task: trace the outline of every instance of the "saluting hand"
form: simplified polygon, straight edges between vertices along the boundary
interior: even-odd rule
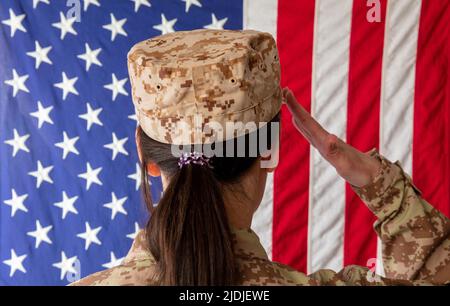
[[[357,187],[362,187],[372,182],[379,171],[381,165],[379,160],[364,153],[347,144],[336,136],[326,131],[299,103],[290,89],[286,88],[283,91],[283,99],[293,116],[293,124],[302,135],[308,140],[311,145],[315,147],[326,160],[336,169],[337,173],[349,183]]]

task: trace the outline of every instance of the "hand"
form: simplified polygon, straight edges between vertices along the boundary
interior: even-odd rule
[[[327,161],[336,169],[337,173],[349,183],[357,187],[362,187],[371,183],[380,170],[381,164],[379,160],[364,153],[347,144],[336,136],[327,132],[298,102],[292,92],[287,87],[283,91],[283,99],[293,116],[293,123],[297,130],[302,133],[312,146],[314,146]]]

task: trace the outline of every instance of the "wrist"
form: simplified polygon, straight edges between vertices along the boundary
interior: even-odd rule
[[[368,156],[370,161],[369,164],[369,171],[368,169],[369,176],[369,180],[366,185],[370,184],[376,180],[376,178],[380,176],[382,171],[382,162],[378,154],[377,154],[372,150],[366,153]]]

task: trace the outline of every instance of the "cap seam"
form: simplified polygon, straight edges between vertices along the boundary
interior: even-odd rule
[[[241,110],[227,113],[216,114],[216,115],[211,116],[212,118],[219,117],[236,114],[242,113],[257,107],[267,102],[270,98],[274,97],[276,93],[275,93],[270,96],[268,96],[262,99],[262,101],[258,103]],[[166,117],[159,117],[156,119],[160,120],[167,119],[180,118],[176,116],[168,116]],[[199,114],[198,109],[197,110],[197,114],[193,115],[183,116],[184,117],[194,117],[194,116]],[[148,116],[147,116],[146,112],[139,109],[139,111],[143,113],[145,117],[150,117]],[[187,105],[191,105],[193,104],[197,105],[199,104],[194,102],[194,103]],[[166,108],[163,109],[166,110]]]
[[[188,70],[199,67],[203,67],[212,65],[216,65],[222,63],[222,61],[218,61],[213,63],[208,63],[210,64],[205,63],[198,65],[193,64],[192,66],[185,67],[173,66],[163,65],[159,65],[145,66],[138,63],[138,59],[142,58],[142,55],[135,60],[129,60],[129,62],[134,64],[142,68],[155,68],[159,69],[163,68],[174,69],[184,69]],[[232,58],[227,58],[223,59],[228,62],[233,61],[239,59],[245,59],[248,57],[245,55],[241,55],[243,56]],[[260,54],[260,52],[253,50],[256,53]]]

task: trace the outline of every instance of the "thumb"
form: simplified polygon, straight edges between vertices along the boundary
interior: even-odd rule
[[[328,134],[322,148],[319,149],[321,155],[335,167],[338,166],[339,163],[342,158],[343,154],[342,153],[343,149],[340,143],[340,140],[336,135],[332,134]]]

